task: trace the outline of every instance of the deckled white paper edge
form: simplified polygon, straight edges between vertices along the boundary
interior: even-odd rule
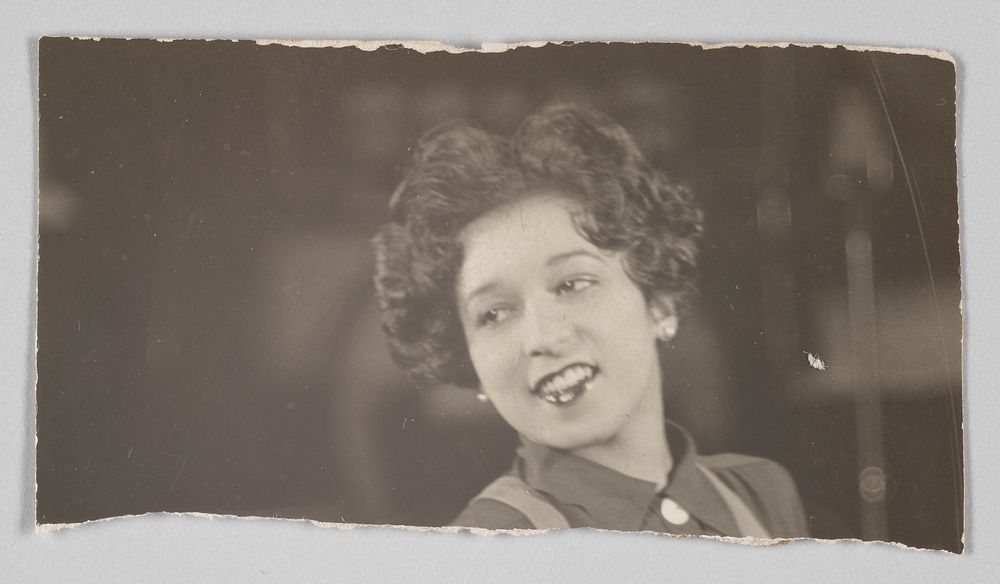
[[[325,522],[306,518],[289,518],[217,514],[201,512],[171,512],[167,511],[125,515],[96,519],[78,523],[36,524],[36,533],[41,534],[55,533],[71,529],[88,527],[97,524],[143,517],[169,516],[188,517],[211,520],[236,520],[305,523],[321,528],[345,530],[383,528],[402,531],[458,534],[467,533],[479,536],[540,536],[553,532],[575,533],[580,532],[634,534],[644,536],[663,537],[679,539],[699,539],[758,547],[777,547],[800,541],[812,541],[826,544],[849,543],[871,546],[886,545],[902,549],[929,552],[942,552],[949,555],[961,555],[950,551],[910,546],[897,542],[876,540],[866,541],[855,538],[823,539],[811,537],[795,538],[765,538],[675,534],[650,531],[638,531],[630,532],[590,528],[536,529],[495,529],[449,526],[438,527],[385,524],[368,524]]]
[[[731,48],[811,48],[844,49],[857,52],[877,52],[899,54],[921,55],[957,64],[953,56],[944,51],[931,49],[843,44],[839,43],[773,42],[755,42],[699,43],[683,41],[586,40],[560,41],[483,42],[478,48],[460,47],[432,40],[317,40],[253,39],[257,45],[278,45],[303,48],[355,48],[366,51],[374,51],[387,46],[413,50],[424,54],[438,52],[457,54],[469,52],[496,53],[524,47],[539,48],[549,45],[570,46],[578,44],[647,44],[684,45],[709,50]],[[252,39],[220,38],[199,38],[167,37],[157,38],[135,37],[110,37],[68,36],[76,40],[154,40],[160,42],[191,41],[223,41],[238,42]]]

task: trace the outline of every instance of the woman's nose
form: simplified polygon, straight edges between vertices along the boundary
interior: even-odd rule
[[[551,308],[538,307],[527,310],[525,315],[523,332],[524,336],[524,352],[528,356],[558,355],[566,349],[572,339],[573,333],[572,325],[565,311]]]

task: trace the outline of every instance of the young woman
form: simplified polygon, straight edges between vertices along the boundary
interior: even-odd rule
[[[806,537],[806,524],[794,483],[783,468],[769,460],[729,454],[700,456],[687,432],[665,419],[658,343],[674,337],[682,310],[695,287],[697,247],[703,219],[686,185],[648,167],[630,134],[604,115],[579,106],[555,105],[527,118],[511,139],[494,136],[469,124],[452,122],[423,136],[409,171],[391,201],[391,221],[376,235],[377,285],[391,347],[397,361],[421,384],[451,383],[480,389],[522,440],[511,470],[473,499],[453,525],[496,529],[574,527],[760,537]]]

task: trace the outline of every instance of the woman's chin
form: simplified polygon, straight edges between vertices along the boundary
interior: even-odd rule
[[[562,428],[556,432],[538,433],[534,435],[524,435],[528,440],[540,445],[559,450],[573,452],[598,448],[602,445],[613,441],[616,432],[610,431],[597,431],[592,427],[576,429],[572,428]]]

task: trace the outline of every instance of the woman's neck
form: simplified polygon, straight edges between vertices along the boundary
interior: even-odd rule
[[[652,404],[641,404],[633,414],[630,423],[625,426],[620,433],[607,441],[573,450],[574,454],[626,475],[655,483],[658,489],[666,485],[667,477],[673,466],[673,461],[667,440],[663,412],[662,399],[657,391]]]

